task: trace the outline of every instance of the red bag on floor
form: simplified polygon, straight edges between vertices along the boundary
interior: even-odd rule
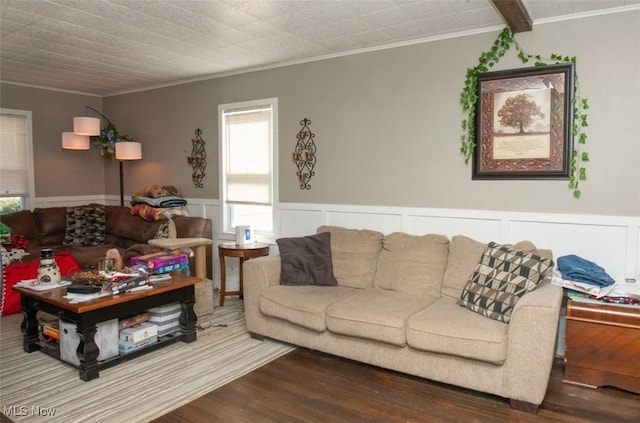
[[[2,268],[3,270],[2,296],[0,306],[0,316],[5,316],[17,313],[21,311],[20,294],[12,289],[15,284],[26,279],[37,279],[38,269],[41,260],[35,260],[27,263],[16,263]],[[56,262],[60,268],[61,276],[64,276],[81,271],[80,267],[69,251],[63,251],[54,256]]]

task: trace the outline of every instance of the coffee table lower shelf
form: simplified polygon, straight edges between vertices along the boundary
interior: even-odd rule
[[[80,339],[77,349],[79,378],[86,381],[98,378],[100,371],[174,343],[180,341],[187,343],[193,342],[197,340],[196,327],[197,318],[193,309],[195,298],[194,284],[200,282],[201,278],[178,276],[173,276],[171,282],[155,286],[150,290],[98,298],[85,303],[73,304],[64,298],[67,289],[61,288],[43,292],[34,291],[24,288],[15,288],[21,295],[22,310],[24,318],[21,327],[23,335],[23,350],[28,353],[39,351],[61,360],[59,349],[39,340],[37,312],[43,311],[76,325],[76,332]],[[176,303],[180,303],[179,331],[159,338],[157,342],[128,353],[123,354],[98,362],[99,348],[94,339],[98,323],[121,318],[140,313],[155,307]]]
[[[174,334],[164,336],[158,338],[157,342],[145,346],[133,351],[116,356],[97,362],[99,371],[113,367],[119,364],[141,356],[159,349],[181,341],[181,336],[179,332],[175,332]],[[39,351],[49,356],[57,359],[63,361],[60,355],[60,350],[58,344],[43,342],[38,342],[39,347]],[[80,367],[66,361],[65,363],[76,368]]]

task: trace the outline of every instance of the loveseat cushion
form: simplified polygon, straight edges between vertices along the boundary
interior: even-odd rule
[[[280,238],[276,240],[281,258],[280,284],[293,286],[300,285],[315,285],[334,286],[338,284],[333,272],[330,238],[331,232],[322,232],[311,236]]]
[[[321,333],[327,329],[325,315],[325,311],[329,304],[351,297],[357,290],[352,288],[337,286],[317,286],[313,285],[299,286],[290,286],[278,285],[265,290],[259,299],[259,309],[264,315],[284,320],[289,322]]]
[[[553,261],[533,253],[527,253],[505,246],[491,242],[487,247],[475,269],[473,274],[465,286],[457,304],[492,319],[508,323],[512,312],[519,299],[528,292],[534,290],[543,280],[547,272],[554,265]]]
[[[329,331],[333,333],[379,341],[399,346],[406,346],[406,322],[411,315],[423,309],[435,300],[435,297],[410,295],[401,292],[384,290],[379,288],[372,288],[360,291],[348,298],[329,305],[326,312],[326,324]]]
[[[508,325],[502,322],[486,318],[456,304],[456,300],[448,297],[442,297],[427,308],[411,316],[407,323],[407,343],[410,347],[420,350],[438,353],[449,354],[495,364],[501,364],[506,360],[507,348],[507,335]]]
[[[430,234],[422,236],[418,236],[397,232],[385,236],[382,241],[383,247],[379,260],[375,280],[375,285],[383,289],[399,291],[410,295],[430,295],[434,297],[440,297],[443,277],[447,263],[449,240],[445,235]]]
[[[458,300],[467,282],[473,273],[479,260],[487,246],[487,244],[462,235],[458,235],[451,238],[446,269],[444,275],[442,287],[442,295]],[[536,246],[529,241],[522,241],[512,245],[515,249],[526,252],[532,252],[536,250]]]
[[[383,234],[378,231],[349,229],[333,226],[321,226],[317,229],[317,233],[326,232],[331,232],[331,244],[333,271],[339,285],[357,288],[369,288],[373,286],[377,263],[381,251]]]

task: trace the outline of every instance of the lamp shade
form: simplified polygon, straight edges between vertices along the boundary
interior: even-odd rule
[[[137,142],[124,141],[115,143],[115,156],[117,160],[138,160],[142,158],[141,143]]]
[[[90,150],[90,140],[88,136],[77,135],[72,132],[62,132],[62,148],[70,150]]]
[[[89,136],[93,136],[100,135],[100,119],[96,118],[88,117],[74,117],[73,122],[73,132],[77,135]]]

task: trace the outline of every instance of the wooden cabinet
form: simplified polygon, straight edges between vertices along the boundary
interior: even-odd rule
[[[569,299],[567,304],[566,331],[565,381],[595,387],[609,385],[640,394],[640,307],[635,307],[601,303],[596,304],[576,301]]]

